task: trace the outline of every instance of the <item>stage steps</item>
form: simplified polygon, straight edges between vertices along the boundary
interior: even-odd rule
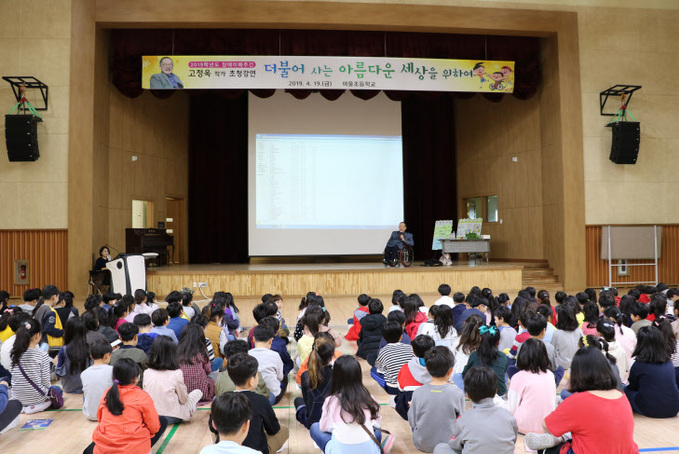
[[[553,270],[547,261],[542,261],[538,262],[530,262],[522,263],[523,269],[522,278],[523,288],[531,286],[539,290],[543,289],[547,290],[552,294],[557,291],[563,290],[563,284]]]

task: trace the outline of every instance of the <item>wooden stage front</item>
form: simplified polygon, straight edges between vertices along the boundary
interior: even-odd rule
[[[147,270],[147,287],[160,297],[184,287],[193,288],[194,283],[205,282],[209,285],[204,290],[205,295],[210,296],[217,291],[227,291],[238,297],[258,297],[266,293],[279,293],[286,296],[305,295],[309,290],[324,295],[357,295],[361,293],[380,294],[389,294],[395,289],[400,289],[408,293],[435,293],[440,284],[447,283],[456,291],[466,292],[473,286],[488,287],[497,292],[515,292],[522,288],[523,266],[514,264],[484,264],[475,266],[465,263],[451,266],[429,267],[414,265],[409,268],[386,268],[380,263],[271,264],[213,264],[173,265]],[[196,288],[196,295],[201,294]]]

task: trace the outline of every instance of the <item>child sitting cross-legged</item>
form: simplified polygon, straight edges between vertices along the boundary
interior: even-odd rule
[[[211,422],[210,429],[216,431],[220,441],[216,444],[204,447],[199,454],[257,454],[260,452],[242,445],[248,434],[250,429],[250,421],[253,415],[252,403],[241,393],[227,393],[217,397],[212,403],[210,420]]]
[[[148,357],[142,349],[136,347],[138,340],[138,335],[139,329],[135,324],[126,322],[121,325],[118,330],[123,344],[120,348],[113,352],[111,356],[110,364],[114,366],[119,359],[125,358],[129,358],[136,362],[140,366],[141,372],[139,380],[141,387],[143,382],[143,375],[144,371],[148,366]]]
[[[112,373],[113,367],[109,364],[112,351],[111,345],[105,340],[97,340],[90,346],[90,355],[93,361],[92,365],[83,371],[80,375],[82,383],[83,395],[83,413],[89,420],[96,421],[99,402],[106,391],[113,383]]]
[[[82,452],[86,454],[107,452],[112,453],[142,454],[151,452],[151,447],[160,439],[167,425],[165,418],[158,417],[152,398],[137,385],[141,371],[137,363],[129,358],[122,358],[113,366],[113,374],[114,382],[100,402],[97,414],[98,424],[92,436],[93,442]]]
[[[434,450],[434,454],[484,453],[503,454],[514,454],[518,429],[516,420],[507,410],[494,406],[493,399],[497,392],[497,377],[495,372],[487,366],[476,366],[468,370],[464,379],[465,392],[472,402],[472,408],[461,415],[455,422],[452,436],[447,443],[439,443]]]
[[[271,327],[264,325],[258,325],[253,329],[254,333],[255,348],[251,350],[247,353],[257,359],[259,369],[271,394],[269,402],[273,405],[281,399],[285,391],[281,384],[284,378],[283,371],[283,363],[280,356],[275,352],[271,350],[271,347],[275,332]]]
[[[424,358],[426,353],[436,345],[434,341],[429,335],[419,335],[410,343],[413,349],[414,357],[400,369],[398,376],[398,383],[399,393],[395,396],[394,401],[395,409],[403,419],[408,420],[408,412],[412,398],[413,392],[424,384],[430,383],[431,377],[425,366],[425,362]]]
[[[169,424],[178,424],[184,421],[188,421],[195,412],[197,405],[203,394],[200,389],[193,390],[189,393],[185,384],[183,374],[178,364],[177,347],[169,336],[158,336],[151,346],[149,357],[149,367],[145,373],[146,378],[143,385],[144,390],[150,395],[153,400],[158,413],[166,418]]]
[[[148,356],[152,345],[158,334],[151,332],[152,325],[151,316],[147,313],[141,313],[134,316],[133,322],[139,329],[137,347],[143,350]]]
[[[396,322],[387,322],[382,329],[382,335],[387,342],[387,344],[380,352],[371,371],[371,376],[390,394],[394,395],[398,394],[398,374],[402,366],[408,363],[413,356],[413,350],[411,346],[400,342],[403,333],[401,325]]]
[[[242,444],[264,454],[273,454],[280,450],[288,438],[289,432],[287,426],[280,425],[272,407],[266,398],[253,392],[258,383],[258,366],[257,359],[247,354],[237,354],[228,360],[227,370],[230,377],[236,386],[236,393],[241,393],[246,396],[252,405],[253,411],[247,436]]]
[[[358,348],[356,356],[367,360],[370,365],[374,365],[378,353],[380,341],[382,337],[381,332],[382,327],[387,319],[382,313],[384,309],[381,300],[374,298],[368,303],[369,314],[362,318],[361,323],[361,329],[359,333],[359,338],[357,342]]]
[[[507,369],[507,356],[502,352],[498,351],[498,347],[500,339],[500,334],[495,326],[480,326],[479,331],[481,335],[481,340],[478,349],[469,356],[469,359],[462,373],[464,379],[469,369],[479,365],[488,367],[495,371],[497,380],[497,391],[499,396],[504,396],[507,390],[505,376]],[[466,379],[464,383],[466,386]]]
[[[302,397],[297,397],[294,401],[296,412],[296,419],[307,428],[310,428],[312,424],[319,421],[321,416],[322,406],[330,390],[333,369],[332,362],[335,357],[335,343],[333,337],[326,333],[317,333],[315,340],[314,347],[308,358],[308,370],[303,373],[301,377],[301,383]]]
[[[425,452],[432,452],[439,443],[445,443],[451,438],[456,420],[465,410],[464,394],[455,386],[448,381],[453,373],[454,357],[449,348],[442,346],[437,346],[430,349],[425,355],[426,368],[431,377],[430,383],[421,386],[413,392],[408,417],[409,422],[413,431],[413,441],[416,448]]]
[[[219,376],[216,381],[216,394],[220,395],[228,392],[232,392],[236,390],[236,386],[231,379],[226,368],[229,359],[235,355],[241,353],[247,354],[249,349],[247,341],[240,339],[236,339],[226,343],[223,349],[224,360],[225,364],[222,372],[219,373]],[[261,372],[258,372],[258,383],[254,391],[254,392],[263,396],[268,400],[270,396],[269,390],[262,376]]]

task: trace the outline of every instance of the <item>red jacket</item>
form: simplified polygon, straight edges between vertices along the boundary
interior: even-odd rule
[[[114,454],[118,453],[131,454],[147,454],[151,449],[151,437],[160,430],[160,421],[151,396],[136,385],[118,386],[120,399],[124,406],[122,414],[118,416],[113,415],[106,406],[106,393],[101,399],[97,413],[98,425],[94,431],[92,438],[96,445],[94,449],[94,454]]]
[[[359,335],[361,328],[360,320],[354,314],[353,323],[351,327],[345,336],[345,339],[349,341],[358,341]],[[355,313],[358,311],[368,313],[369,311],[368,307],[362,306],[356,309]]]
[[[417,336],[418,329],[421,324],[427,321],[427,317],[422,311],[418,311],[413,321],[409,323],[407,323],[405,327],[405,331],[412,340]]]

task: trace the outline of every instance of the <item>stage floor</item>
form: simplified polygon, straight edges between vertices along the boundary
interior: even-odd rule
[[[473,286],[488,287],[497,291],[516,291],[522,288],[523,265],[510,263],[496,263],[473,265],[463,262],[452,266],[426,267],[417,265],[407,268],[386,268],[379,263],[317,263],[273,264],[205,264],[173,265],[147,270],[147,288],[160,296],[185,287],[194,288],[194,283],[206,282],[209,286],[204,291],[206,295],[219,290],[231,292],[235,296],[259,296],[266,293],[278,293],[290,296],[300,296],[311,290],[326,295],[357,295],[361,293],[389,293],[398,288],[408,293],[419,292],[434,293],[442,282],[456,289],[467,291]]]

